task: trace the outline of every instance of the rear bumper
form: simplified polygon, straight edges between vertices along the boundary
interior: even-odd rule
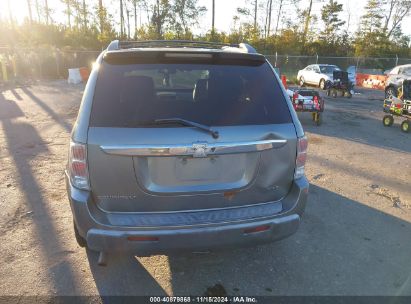
[[[109,215],[96,208],[89,192],[75,189],[66,178],[69,199],[75,223],[79,232],[86,239],[89,248],[96,251],[113,252],[127,252],[139,255],[147,255],[173,252],[182,250],[187,251],[204,251],[219,248],[229,248],[253,245],[279,240],[291,235],[297,231],[301,217],[304,211],[308,193],[309,184],[305,177],[295,181],[289,194],[280,202],[269,203],[276,207],[271,210],[276,210],[274,214],[266,214],[234,221],[228,221],[216,222],[198,225],[164,226],[135,226],[128,224],[120,225],[123,216],[124,223],[130,223],[130,214]],[[264,225],[264,231],[251,233],[247,230]],[[253,210],[258,207],[250,206],[246,214],[259,214]],[[134,238],[143,237],[147,240],[128,240]],[[280,204],[281,208],[277,208]]]

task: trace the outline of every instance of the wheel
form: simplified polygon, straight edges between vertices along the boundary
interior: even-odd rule
[[[383,125],[387,127],[389,127],[393,125],[394,121],[393,117],[390,115],[385,115],[383,118]]]
[[[83,248],[87,247],[87,243],[86,239],[85,239],[80,235],[76,225],[74,221],[73,220],[74,231],[76,240],[79,246]]]
[[[392,86],[388,87],[385,91],[385,98],[388,98],[392,96],[395,97],[397,97],[397,90]]]
[[[324,90],[325,88],[325,80],[323,79],[321,79],[319,83],[319,86],[321,90]]]
[[[302,88],[305,84],[305,80],[303,76],[301,76],[299,80],[299,83]]]
[[[408,120],[404,120],[401,124],[401,130],[406,133],[410,132],[410,121]]]

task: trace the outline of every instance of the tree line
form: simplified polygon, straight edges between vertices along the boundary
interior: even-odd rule
[[[8,11],[0,20],[0,46],[17,46],[21,47],[50,46],[63,48],[99,50],[115,39],[134,39],[138,40],[155,39],[181,39],[202,40],[229,43],[249,42],[261,52],[268,54],[343,56],[385,57],[390,56],[411,57],[410,36],[405,35],[402,30],[405,19],[411,15],[411,0],[368,0],[356,31],[349,30],[353,27],[350,11],[336,0],[327,0],[323,3],[320,11],[316,13],[313,8],[320,0],[245,0],[244,5],[237,8],[232,20],[232,25],[228,33],[215,30],[215,2],[227,0],[210,0],[212,20],[205,20],[206,7],[200,6],[198,0],[59,0],[62,12],[57,12],[50,8],[48,0],[26,0],[27,15],[23,22],[17,22],[11,7],[11,0],[7,0]],[[194,34],[193,29],[199,26],[201,21],[210,24],[208,32]],[[66,20],[56,20],[57,13],[64,14]],[[348,13],[346,18],[342,18],[342,12]]]

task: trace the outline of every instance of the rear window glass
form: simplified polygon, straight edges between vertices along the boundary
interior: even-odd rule
[[[211,126],[218,126],[275,124],[291,122],[291,115],[279,84],[268,64],[250,65],[241,66],[237,65],[172,63],[152,64],[111,64],[104,61],[100,68],[94,96],[90,125],[96,127],[142,127],[157,119],[180,118]]]
[[[339,71],[340,69],[336,66],[320,66],[320,69],[321,73],[330,74],[334,72],[332,71]]]

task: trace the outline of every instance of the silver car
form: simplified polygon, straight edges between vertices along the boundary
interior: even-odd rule
[[[393,96],[397,96],[398,88],[401,87],[404,79],[411,79],[411,64],[406,64],[408,65],[403,65],[394,67],[393,69],[388,72],[388,77],[385,84],[386,85],[385,89],[385,93],[386,97]]]
[[[79,245],[100,252],[100,263],[104,264],[106,252],[125,252],[143,256],[180,250],[207,251],[214,248],[263,243],[284,238],[296,232],[305,207],[309,185],[304,175],[307,145],[303,130],[283,87],[269,62],[249,45],[223,45],[213,43],[168,41],[125,42],[113,41],[98,58],[86,86],[78,116],[72,132],[66,173],[67,189],[74,220],[74,230]]]

